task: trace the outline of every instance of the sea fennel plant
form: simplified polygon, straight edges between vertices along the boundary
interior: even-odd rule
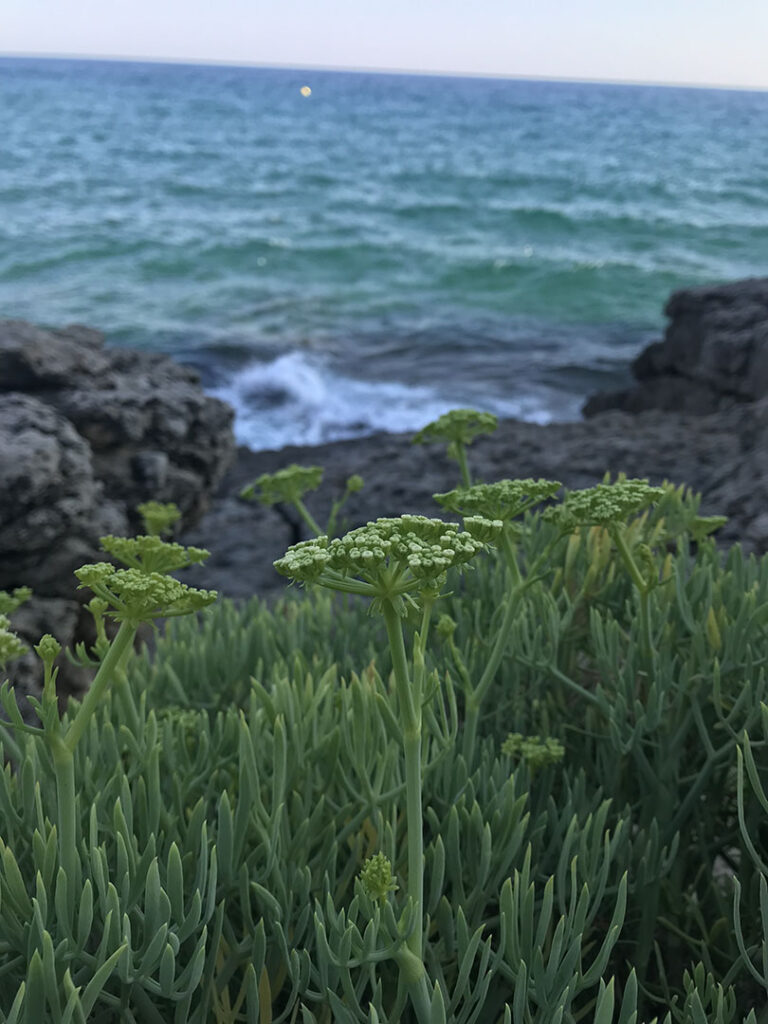
[[[462,486],[467,489],[472,483],[467,456],[467,449],[478,436],[491,434],[498,428],[498,418],[493,414],[472,409],[453,409],[428,424],[414,435],[413,440],[414,444],[442,443],[446,444],[449,458],[454,459],[459,465]]]
[[[422,801],[422,708],[429,699],[425,675],[425,655],[433,608],[450,569],[462,567],[499,536],[503,523],[477,516],[465,518],[463,532],[455,525],[409,514],[395,519],[380,519],[333,541],[324,537],[294,545],[274,566],[290,579],[372,599],[372,608],[383,616],[388,638],[396,687],[398,723],[405,763],[409,911],[412,920],[404,944],[394,945],[391,954],[399,965],[404,988],[408,991],[421,1024],[431,1022],[433,1009],[442,999],[439,988],[434,996],[427,987],[423,960],[424,868]],[[410,666],[403,637],[403,619],[409,606],[421,613],[420,629],[414,635],[412,664]]]

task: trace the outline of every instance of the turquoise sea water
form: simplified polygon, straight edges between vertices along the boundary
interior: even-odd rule
[[[541,421],[574,417],[588,392],[626,381],[628,361],[663,328],[662,304],[673,288],[768,273],[768,93],[134,63],[1,59],[0,75],[0,314],[55,325],[76,321],[101,327],[111,342],[167,351],[201,368],[206,387],[236,404],[239,437],[256,448],[317,441],[376,430],[415,428],[453,404],[469,404]]]

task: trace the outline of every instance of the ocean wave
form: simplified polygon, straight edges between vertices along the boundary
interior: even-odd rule
[[[255,449],[275,449],[294,444],[311,445],[369,435],[378,431],[403,432],[418,430],[428,422],[452,408],[469,404],[479,406],[470,393],[447,394],[436,388],[389,381],[367,381],[338,374],[320,357],[301,351],[290,351],[270,361],[252,363],[232,374],[209,393],[228,402],[235,410],[235,434],[238,442]],[[554,416],[543,401],[534,395],[517,400],[493,398],[479,404],[486,410],[506,418],[514,417],[540,423],[550,422]]]

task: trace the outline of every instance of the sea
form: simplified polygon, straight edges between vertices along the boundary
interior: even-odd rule
[[[768,273],[768,93],[710,89],[106,61],[0,58],[0,315],[55,326],[78,322],[103,329],[109,344],[163,352],[199,369],[205,389],[235,406],[237,439],[257,450],[418,428],[451,407],[468,406],[540,423],[576,418],[589,393],[627,385],[633,356],[664,330],[663,305],[672,290]]]

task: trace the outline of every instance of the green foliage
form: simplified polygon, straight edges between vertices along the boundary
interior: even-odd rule
[[[518,530],[509,544],[507,505],[464,529],[414,517],[376,522],[334,543],[323,538],[293,549],[286,566],[303,579],[367,594],[372,602],[321,590],[239,608],[225,602],[169,622],[153,653],[131,658],[125,639],[100,645],[98,699],[53,713],[55,640],[40,641],[48,691],[39,706],[44,736],[18,728],[6,747],[16,760],[0,776],[0,1022],[382,1022],[468,1024],[764,1024],[768,998],[768,560],[718,554],[694,496],[670,485],[655,490],[623,480],[567,507],[590,512],[570,521],[532,511],[530,481],[519,482]],[[135,545],[107,543],[111,554],[134,560],[124,571],[104,563],[84,574],[103,594],[95,614],[128,607],[115,573],[153,574],[183,555],[139,540]],[[406,744],[412,724],[418,724],[422,856],[415,860]],[[385,602],[407,597],[394,630]],[[71,753],[71,774],[63,772],[57,736]],[[414,889],[415,863],[423,868],[423,893]]]

